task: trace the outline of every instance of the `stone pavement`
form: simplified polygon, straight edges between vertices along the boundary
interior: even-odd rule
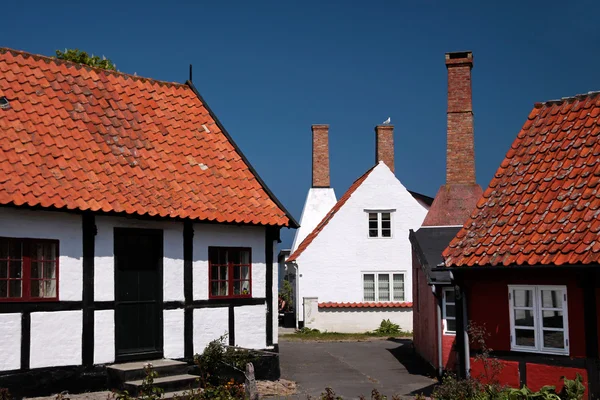
[[[305,399],[307,395],[317,397],[327,386],[332,387],[337,395],[342,396],[345,400],[356,399],[361,395],[370,398],[371,392],[374,388],[391,398],[394,394],[402,396],[413,396],[420,393],[430,394],[437,380],[427,375],[428,368],[413,352],[411,341],[406,339],[374,340],[359,342],[323,342],[307,341],[301,342],[280,340],[279,346],[282,378],[298,382],[298,393],[294,396],[286,396],[286,398]]]

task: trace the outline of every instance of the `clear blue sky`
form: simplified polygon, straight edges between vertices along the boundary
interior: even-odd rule
[[[356,178],[374,164],[374,126],[390,116],[395,127],[396,175],[407,188],[432,196],[445,181],[446,88],[445,52],[467,50],[474,51],[473,88],[478,183],[486,187],[535,102],[599,90],[600,66],[600,2],[531,1],[473,2],[447,1],[232,1],[158,2],[148,1],[57,2],[9,1],[2,3],[1,46],[52,56],[56,49],[78,48],[113,59],[120,71],[168,81],[185,82],[190,62],[194,67],[194,83],[265,181],[298,220],[311,179],[311,123],[330,123],[331,181],[339,198]],[[282,246],[291,245],[293,231],[284,229]]]

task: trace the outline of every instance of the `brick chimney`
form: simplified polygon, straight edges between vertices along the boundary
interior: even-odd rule
[[[473,123],[472,93],[471,82],[471,70],[473,66],[473,57],[472,52],[454,52],[445,54],[445,61],[448,73],[448,98],[447,121],[447,147],[446,184],[475,184],[474,132]]]
[[[375,129],[376,135],[376,163],[383,161],[393,173],[394,171],[394,150],[393,125],[377,125]]]
[[[427,226],[461,226],[466,222],[482,194],[482,188],[476,183],[475,170],[473,114],[471,80],[471,70],[473,66],[473,57],[472,52],[454,52],[445,54],[445,63],[448,74],[447,142],[446,159],[446,182],[439,190],[422,225]]]
[[[312,165],[312,188],[326,188],[330,187],[330,170],[329,157],[328,134],[329,125],[315,124],[312,127],[313,148]]]

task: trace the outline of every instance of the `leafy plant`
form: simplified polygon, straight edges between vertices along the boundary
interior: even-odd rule
[[[297,331],[297,334],[307,335],[310,334],[319,334],[321,333],[320,330],[316,329],[312,329],[307,327],[304,327]]]
[[[510,400],[527,400],[531,399],[540,400],[560,400],[560,397],[556,394],[554,386],[545,386],[541,388],[539,392],[534,392],[525,385],[522,389],[507,389],[506,392],[507,396],[505,397]]]
[[[12,396],[7,388],[0,388],[0,400],[12,400]]]
[[[377,334],[394,335],[400,334],[401,331],[399,325],[392,322],[388,319],[387,320],[383,319],[379,327],[375,331]]]
[[[254,361],[256,357],[247,350],[230,347],[225,345],[227,333],[209,343],[204,350],[202,354],[195,356],[194,361],[198,369],[200,384],[204,387],[213,387],[226,384],[229,380],[229,375],[233,369],[243,375],[247,363]]]
[[[65,49],[65,51],[56,50],[56,58],[58,59],[70,61],[77,63],[84,64],[93,67],[109,70],[116,70],[116,65],[110,60],[105,58],[104,55],[101,59],[99,56],[90,55],[86,52],[78,49]]]
[[[152,364],[148,363],[144,368],[145,376],[142,383],[138,396],[133,396],[126,390],[116,392],[114,399],[117,400],[157,400],[161,398],[164,392],[163,389],[155,385],[154,380],[158,377],[158,373],[153,368]]]
[[[331,387],[327,387],[326,389],[325,387],[325,392],[322,392],[320,396],[320,400],[343,400],[342,396],[337,396],[333,389]]]
[[[293,307],[293,290],[292,286],[289,281],[285,280],[283,283],[283,287],[279,293],[279,298],[283,305],[282,311],[291,311]]]
[[[577,372],[575,380],[570,380],[563,376],[562,378],[564,386],[560,393],[561,399],[566,400],[582,400],[586,389],[583,383],[583,379],[581,375]]]

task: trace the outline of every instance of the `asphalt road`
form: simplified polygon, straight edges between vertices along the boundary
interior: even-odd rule
[[[335,393],[345,399],[357,399],[361,394],[370,399],[372,390],[376,389],[390,399],[393,395],[412,396],[420,393],[429,394],[437,380],[426,375],[427,368],[414,354],[410,340],[375,340],[362,342],[312,342],[280,341],[279,347],[282,378],[298,382],[298,395],[294,398],[305,399],[307,395],[317,398],[326,387],[331,387]]]

